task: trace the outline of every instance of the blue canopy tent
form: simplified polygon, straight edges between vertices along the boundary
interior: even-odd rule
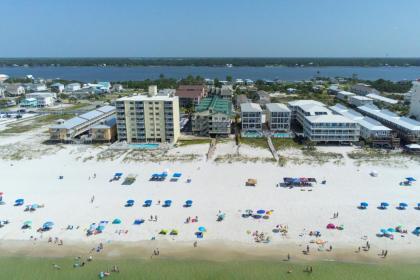
[[[20,198],[18,199],[16,199],[15,202],[15,206],[20,206],[24,204],[24,199]]]
[[[136,219],[133,224],[136,225],[140,225],[144,223],[144,219]]]
[[[121,224],[122,223],[121,219],[117,218],[115,218],[112,223],[113,224]]]
[[[163,206],[164,207],[170,207],[172,203],[172,200],[165,200]]]
[[[404,202],[400,202],[402,203],[399,203],[399,207],[398,208],[402,210],[405,210],[406,207],[408,207],[408,204]]]
[[[143,207],[150,207],[152,203],[152,200],[145,200],[144,205],[143,203]]]
[[[45,230],[49,230],[53,228],[54,224],[53,222],[49,221],[47,222],[45,222],[42,227],[44,231]]]
[[[134,205],[135,201],[131,199],[129,201],[128,199],[125,206],[127,207],[130,207]]]
[[[380,207],[382,209],[386,209],[389,205],[389,203],[385,202],[381,202]]]
[[[193,201],[191,200],[187,200],[185,203],[185,207],[191,207],[193,203]]]
[[[361,210],[362,209],[366,209],[368,207],[368,203],[366,202],[361,202],[360,205]]]

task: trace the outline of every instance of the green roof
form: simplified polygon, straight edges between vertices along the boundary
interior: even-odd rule
[[[229,115],[232,115],[232,103],[230,100],[222,99],[221,98],[217,96],[212,96],[214,97],[208,97],[201,100],[201,101],[196,108],[196,112],[201,112],[212,109],[213,112],[222,113]]]

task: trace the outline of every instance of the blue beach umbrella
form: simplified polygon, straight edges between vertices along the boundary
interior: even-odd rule
[[[152,204],[152,200],[145,200],[145,202],[143,203],[148,204]]]
[[[366,202],[361,202],[360,205],[363,209],[364,208],[368,207],[368,203]]]
[[[260,210],[257,211],[257,214],[262,214],[260,215],[265,214],[265,210],[260,209]]]
[[[127,200],[127,204],[134,204],[135,201],[131,199],[129,200]]]
[[[383,234],[387,234],[387,230],[385,229],[380,229],[380,232]]]
[[[172,200],[165,200],[164,203],[166,205],[170,205],[172,202]]]
[[[206,228],[202,226],[201,225],[198,229],[199,232],[206,232]]]
[[[389,203],[385,202],[381,202],[381,207],[384,208],[388,207],[389,205]]]
[[[117,218],[115,218],[112,223],[113,224],[121,224],[122,220],[121,222],[121,219]]]
[[[47,222],[46,221],[43,225],[43,228],[52,228],[54,225],[54,223],[50,221]]]
[[[393,228],[388,228],[387,231],[393,233],[397,231]]]
[[[194,203],[193,202],[192,200],[188,200],[184,203],[188,206],[190,206]]]
[[[412,177],[407,177],[406,180],[412,182],[416,181],[416,179]]]
[[[408,207],[408,204],[403,202],[402,201],[399,205],[400,208],[404,208]]]

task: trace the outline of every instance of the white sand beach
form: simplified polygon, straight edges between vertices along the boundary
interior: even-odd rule
[[[0,229],[0,247],[36,238],[38,243],[46,243],[49,237],[62,239],[65,244],[96,244],[100,242],[164,242],[168,244],[192,244],[195,240],[204,246],[217,243],[254,248],[275,248],[281,246],[301,251],[309,244],[313,250],[326,250],[331,246],[336,250],[354,252],[359,246],[363,247],[368,239],[375,251],[384,249],[393,252],[418,252],[420,248],[420,238],[411,233],[420,223],[420,211],[415,209],[420,200],[420,182],[416,182],[411,186],[400,186],[399,182],[409,175],[420,179],[419,163],[408,161],[401,165],[356,165],[354,161],[346,156],[337,164],[331,162],[320,165],[314,164],[287,164],[283,167],[271,162],[220,162],[204,159],[209,145],[201,144],[170,149],[164,156],[197,155],[195,160],[158,161],[124,161],[127,152],[116,152],[113,159],[97,160],[99,154],[108,148],[104,146],[83,146],[69,145],[58,148],[46,146],[31,159],[0,160],[1,181],[0,188],[6,205],[0,205],[0,219],[11,222]],[[319,183],[312,188],[291,188],[275,187],[284,177],[315,177]],[[182,177],[176,182],[149,182],[150,175],[167,170],[170,175],[181,171]],[[271,157],[268,151],[243,145],[239,149],[240,154],[252,157]],[[376,236],[380,229],[394,227],[401,225],[409,232],[405,234],[394,233],[394,239]],[[12,143],[9,137],[1,137],[3,156],[5,147],[15,148],[19,145],[35,146],[32,138],[18,139],[20,143]],[[243,218],[246,209],[259,210],[274,210],[268,219]],[[97,235],[87,236],[86,231],[93,222],[110,221],[103,232]],[[217,145],[215,156],[238,153],[232,142]],[[270,243],[255,243],[252,232],[264,232],[270,239]],[[319,150],[339,152],[345,155],[352,147],[326,147]],[[55,225],[50,231],[40,233],[36,231],[47,221],[53,221]],[[121,184],[127,174],[136,174],[136,181],[127,187]],[[33,212],[25,212],[24,207],[29,204],[41,204],[45,206]],[[273,232],[277,225],[287,225],[289,232],[285,235]],[[194,235],[200,226],[205,227],[207,231],[201,240]],[[248,187],[244,185],[248,178],[255,178],[258,182],[257,187]],[[329,230],[325,227],[330,223],[344,226],[344,230]],[[177,236],[158,234],[162,229],[179,231]],[[116,171],[124,174],[122,180],[109,182]],[[157,201],[172,200],[171,207],[163,208]],[[386,210],[376,209],[383,200],[391,205]],[[215,221],[219,210],[227,215],[222,222]],[[21,229],[22,223],[32,220],[32,229]],[[24,206],[12,206],[17,198],[25,199]],[[365,211],[357,208],[362,201],[368,202],[369,206]],[[395,209],[401,201],[409,205],[406,210]],[[187,217],[197,217],[199,222],[185,224]],[[146,208],[141,205],[148,199],[153,200],[152,206]],[[136,200],[133,207],[124,207],[128,199]],[[321,237],[309,236],[309,231],[320,231]],[[192,207],[187,208],[182,205],[189,199],[193,201]],[[133,225],[134,219],[145,219],[142,225]],[[326,242],[323,247],[310,242],[316,240]],[[123,222],[118,225],[110,224],[117,217]],[[377,178],[369,175],[372,170],[379,172]],[[158,221],[148,221],[151,215],[158,217]],[[279,153],[293,154],[293,150],[286,150]],[[335,212],[340,213],[337,219],[332,218]],[[68,225],[74,226],[72,230],[66,230]],[[325,185],[319,184],[323,180],[328,181]]]

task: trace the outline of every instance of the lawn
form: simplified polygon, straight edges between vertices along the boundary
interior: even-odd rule
[[[307,265],[303,263],[264,261],[239,261],[217,262],[190,260],[141,260],[129,259],[95,260],[81,268],[73,268],[73,258],[48,259],[44,258],[1,257],[0,262],[0,279],[6,279],[10,280],[19,279],[45,280],[52,279],[68,280],[77,279],[99,279],[98,275],[100,271],[105,271],[115,265],[119,267],[120,272],[111,274],[107,279],[178,279],[182,280],[219,279],[267,279],[289,279],[296,280],[300,279],[323,280],[368,280],[372,279],[393,280],[417,279],[420,272],[420,266],[413,264],[393,264],[387,265],[326,262],[315,262],[307,264],[314,267],[311,274],[303,271]],[[53,268],[53,263],[58,265],[62,268],[58,270]],[[293,273],[288,273],[289,269]]]

